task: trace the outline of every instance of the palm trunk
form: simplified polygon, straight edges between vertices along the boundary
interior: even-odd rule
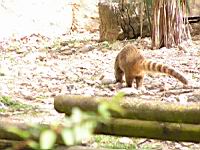
[[[157,49],[162,47],[166,47],[169,48],[182,43],[182,42],[191,38],[189,30],[187,25],[189,21],[183,19],[186,14],[186,1],[182,0],[182,2],[180,2],[176,0],[154,0],[153,8],[152,23],[152,47],[153,49]]]

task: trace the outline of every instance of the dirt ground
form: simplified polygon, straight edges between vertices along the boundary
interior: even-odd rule
[[[121,90],[125,92],[127,96],[140,98],[153,101],[155,100],[164,101],[171,103],[177,103],[181,105],[186,105],[192,103],[200,104],[200,58],[200,35],[194,36],[192,42],[186,43],[187,49],[183,51],[176,48],[167,49],[163,48],[153,51],[148,48],[151,43],[150,38],[146,38],[127,41],[117,41],[113,43],[104,42],[98,43],[99,31],[91,33],[87,31],[82,33],[71,33],[63,35],[58,38],[53,38],[39,34],[29,34],[18,37],[7,37],[0,41],[0,75],[0,92],[1,96],[10,96],[13,100],[22,102],[30,105],[37,106],[37,113],[28,113],[21,110],[13,112],[0,113],[1,119],[6,120],[10,120],[30,122],[51,122],[61,120],[64,114],[59,114],[54,110],[53,103],[53,99],[56,95],[63,94],[92,95],[90,96],[112,96]],[[177,80],[171,77],[164,75],[153,74],[145,76],[144,85],[147,91],[139,91],[134,88],[130,89],[125,88],[119,89],[116,85],[112,83],[114,79],[114,61],[116,56],[122,47],[128,43],[134,43],[143,53],[146,58],[172,66],[182,72],[189,81],[189,85],[184,86]],[[200,145],[191,143],[179,143],[164,141],[163,144],[163,149],[200,149]],[[145,142],[155,143],[160,142],[155,140],[149,140]],[[5,108],[1,104],[0,108]]]

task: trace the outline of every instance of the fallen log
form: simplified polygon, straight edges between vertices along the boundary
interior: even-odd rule
[[[199,142],[200,140],[200,125],[189,124],[177,123],[171,123],[152,121],[133,120],[129,119],[121,119],[111,118],[111,121],[107,124],[99,123],[96,129],[95,128],[95,133],[98,134],[115,135],[120,136],[135,137],[148,138],[164,140],[176,141],[195,142]],[[14,126],[19,128],[20,129],[27,130],[31,127],[29,125],[25,123],[1,121],[0,124],[0,139],[3,139],[15,141],[22,141],[23,139],[10,132],[8,132],[6,128],[10,126]],[[57,143],[62,144],[62,140],[60,138],[57,142]],[[35,138],[35,140],[39,140],[36,137]],[[50,125],[46,125],[44,126],[48,126]],[[40,124],[43,125],[45,124]]]
[[[134,120],[130,119],[120,119],[114,118],[108,123],[110,124],[99,124],[95,132],[101,134],[122,136],[133,137],[147,138],[163,140],[177,141],[194,142],[200,142],[200,125],[189,124],[177,123],[172,123],[153,121]]]
[[[125,111],[124,115],[119,114],[115,112],[111,112],[112,117],[121,118],[131,119],[146,120],[151,121],[172,122],[181,123],[200,124],[200,105],[195,104],[183,105],[173,103],[169,103],[157,101],[148,100],[143,100],[135,98],[126,98],[122,100],[120,104]],[[72,96],[63,95],[55,97],[54,102],[54,107],[57,111],[61,113],[65,113],[66,115],[70,115],[73,107],[79,107],[81,110],[86,111],[97,111],[98,106],[99,102],[104,101],[111,101],[111,98],[99,98],[84,96]]]
[[[30,123],[18,122],[15,121],[15,122],[0,120],[0,139],[9,140],[16,141],[20,141],[25,140],[22,137],[13,133],[8,131],[9,128],[15,127],[21,130],[25,130],[25,131],[31,128]],[[44,124],[39,124],[44,127],[48,127],[50,125]]]

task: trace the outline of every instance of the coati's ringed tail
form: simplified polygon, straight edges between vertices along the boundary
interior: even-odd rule
[[[179,72],[174,69],[174,68],[161,64],[147,60],[143,60],[141,63],[141,67],[146,71],[155,72],[164,73],[169,75],[172,76],[180,81],[184,84],[188,84],[188,82],[186,78]]]

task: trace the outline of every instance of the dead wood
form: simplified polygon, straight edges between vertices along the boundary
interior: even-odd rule
[[[177,123],[169,123],[165,122],[149,121],[138,120],[124,119],[119,119],[113,118],[107,125],[105,124],[100,124],[97,128],[96,133],[103,134],[118,135],[122,136],[135,137],[149,138],[156,139],[164,140],[177,141],[198,142],[200,141],[200,125],[189,124]]]
[[[200,106],[195,104],[182,105],[173,103],[168,103],[159,101],[151,100],[145,100],[134,98],[125,98],[120,104],[124,109],[126,113],[123,115],[121,115],[115,112],[111,112],[112,116],[118,118],[135,119],[144,120],[155,121],[170,122],[183,123],[200,124]],[[85,111],[97,111],[98,106],[99,102],[104,100],[107,101],[111,101],[111,98],[100,98],[80,96],[73,96],[61,95],[63,96],[59,96],[55,97],[54,102],[54,107],[58,112],[63,113],[70,115],[73,107],[78,107]]]
[[[200,140],[200,125],[187,124],[179,123],[169,123],[165,122],[149,121],[136,120],[126,119],[121,119],[111,118],[110,122],[107,124],[100,123],[95,130],[95,133],[98,134],[114,135],[121,136],[136,137],[149,138],[165,140],[178,141],[199,142]],[[22,141],[23,139],[19,137],[14,134],[7,131],[5,127],[13,126],[17,127],[21,129],[27,130],[31,127],[26,123],[12,122],[6,122],[1,120],[0,125],[0,139],[18,141]],[[58,139],[57,143],[61,144],[63,140],[59,139]]]

